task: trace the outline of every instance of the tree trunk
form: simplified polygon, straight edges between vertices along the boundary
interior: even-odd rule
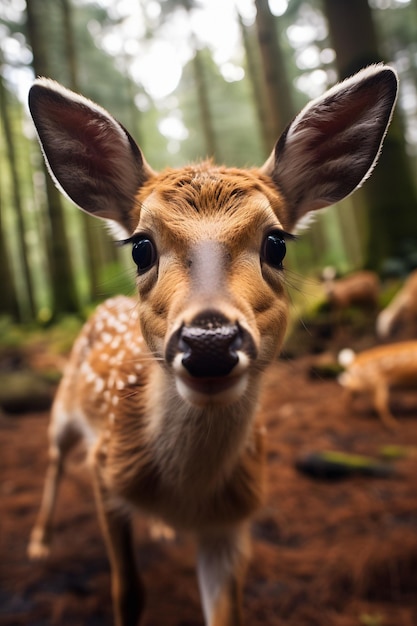
[[[100,282],[100,271],[102,264],[100,256],[100,238],[101,232],[97,226],[97,219],[81,211],[80,215],[82,226],[84,241],[85,256],[86,260],[88,277],[88,298],[89,302],[99,300],[101,295]],[[69,75],[69,86],[74,92],[79,92],[79,86],[77,64],[77,58],[72,19],[72,8],[68,0],[61,0],[63,20],[65,47],[64,46]]]
[[[221,158],[215,133],[214,126],[209,97],[209,91],[207,83],[202,52],[198,48],[194,41],[195,54],[192,63],[197,93],[201,123],[206,149],[206,156],[212,158],[220,164]]]
[[[364,185],[363,192],[368,208],[369,230],[367,246],[365,253],[365,266],[378,271],[384,266],[384,260],[395,258],[402,260],[410,244],[417,248],[417,196],[412,177],[410,163],[406,153],[402,124],[397,111],[385,141],[381,157],[371,177]],[[341,80],[371,63],[382,61],[378,51],[377,38],[370,8],[367,0],[324,0],[324,6],[329,25],[330,36],[336,53],[337,67]]]
[[[278,36],[275,17],[270,10],[268,0],[254,0],[257,9],[256,22],[257,31],[267,95],[269,114],[268,119],[269,126],[270,150],[294,115],[294,107],[292,102],[290,85],[287,76],[284,59]]]
[[[49,266],[52,284],[53,302],[53,313],[79,312],[79,305],[72,266],[60,193],[54,185],[46,168],[44,167],[50,226],[50,231],[48,237],[48,252]],[[37,76],[49,76],[48,57],[45,38],[42,33],[42,21],[44,17],[39,10],[41,3],[34,0],[27,0],[26,4],[27,28],[29,42],[31,46],[33,55],[33,66]]]
[[[267,158],[271,150],[271,142],[273,143],[276,138],[270,135],[270,127],[268,123],[268,110],[266,102],[266,92],[264,80],[260,79],[259,73],[261,69],[261,64],[259,59],[256,54],[251,36],[251,32],[245,24],[239,12],[237,12],[238,18],[246,59],[246,65],[249,79],[251,86],[253,98],[263,145],[265,158]]]
[[[13,203],[16,214],[17,222],[17,231],[20,249],[21,267],[23,274],[23,279],[25,298],[25,308],[30,318],[34,318],[36,314],[36,310],[30,265],[27,252],[27,247],[25,239],[26,233],[25,221],[22,200],[20,190],[20,182],[17,167],[17,163],[8,106],[7,91],[4,85],[2,77],[0,73],[0,108],[6,146],[6,152],[10,170]]]
[[[14,321],[21,321],[21,317],[19,307],[16,287],[10,262],[6,247],[4,224],[4,220],[2,217],[2,203],[1,186],[0,189],[0,281],[1,287],[0,310],[0,315],[10,315]]]

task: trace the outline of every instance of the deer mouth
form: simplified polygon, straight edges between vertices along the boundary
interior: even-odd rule
[[[186,376],[182,378],[184,384],[185,384],[197,392],[209,395],[220,393],[232,387],[238,383],[241,377],[240,376],[216,377],[197,378]]]
[[[214,405],[226,405],[235,402],[242,396],[246,389],[248,378],[247,373],[226,376],[194,377],[184,374],[176,376],[176,382],[177,390],[181,397],[190,403],[197,406]]]

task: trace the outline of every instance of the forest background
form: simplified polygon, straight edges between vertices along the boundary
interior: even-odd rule
[[[417,0],[197,0],[1,0],[0,9],[0,314],[3,333],[11,321],[45,323],[67,314],[86,314],[93,304],[114,293],[134,293],[134,270],[127,250],[116,246],[99,221],[74,209],[57,191],[46,172],[26,105],[28,88],[36,75],[48,76],[101,104],[129,129],[155,170],[209,157],[227,165],[245,166],[262,165],[285,126],[304,104],[338,81],[372,63],[385,61],[397,69],[401,83],[398,105],[380,162],[364,188],[330,211],[324,211],[290,248],[287,261],[290,279],[299,292],[304,290],[298,275],[317,278],[324,265],[332,265],[341,273],[365,267],[378,271],[383,278],[403,277],[417,266]]]

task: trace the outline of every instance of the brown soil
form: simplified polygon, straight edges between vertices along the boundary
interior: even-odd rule
[[[245,623],[254,626],[417,626],[417,404],[415,396],[395,396],[393,406],[400,422],[397,432],[387,432],[366,403],[347,407],[336,381],[309,375],[313,357],[303,357],[280,361],[270,369],[265,390],[263,408],[269,432],[269,499],[253,524],[253,555],[245,590]],[[30,625],[89,626],[113,624],[109,588],[109,567],[95,514],[91,488],[84,470],[72,461],[60,492],[52,554],[46,563],[30,563],[26,556],[27,539],[39,504],[46,462],[47,412],[0,418],[0,624],[6,626]],[[194,546],[190,539],[181,535],[168,542],[150,540],[147,522],[137,517],[137,555],[148,592],[144,626],[202,626],[203,622],[194,570]],[[365,476],[328,480],[309,477],[296,469],[295,462],[305,453],[318,450],[333,450],[370,455],[378,460],[384,445],[404,445],[406,457],[392,462],[396,472],[390,479]]]

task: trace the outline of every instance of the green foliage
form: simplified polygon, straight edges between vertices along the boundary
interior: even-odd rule
[[[385,622],[384,616],[378,613],[376,614],[362,613],[359,617],[359,622],[361,626],[383,626]]]
[[[379,451],[380,456],[387,460],[396,460],[409,457],[411,456],[415,457],[417,454],[417,449],[409,446],[401,445],[393,445],[387,445],[382,447]]]
[[[296,462],[296,466],[298,470],[312,477],[322,479],[339,479],[356,476],[356,475],[379,478],[387,478],[395,475],[395,468],[391,465],[380,461],[368,456],[355,454],[334,450],[327,451],[319,451],[308,453],[299,457]]]
[[[43,323],[17,324],[8,317],[4,316],[0,316],[0,351],[10,348],[22,348],[35,351],[41,346],[48,345],[47,352],[54,354],[68,354],[74,341],[78,334],[86,318],[82,316],[72,315],[65,315],[56,321],[47,324]]]
[[[26,339],[24,331],[22,325],[18,325],[8,316],[0,316],[0,345],[3,347],[16,347],[22,345]]]
[[[134,292],[134,279],[133,268],[130,272],[119,263],[110,263],[103,266],[100,279],[100,283],[102,291],[103,298],[109,297],[118,293],[123,295],[132,296]]]
[[[49,353],[64,355],[68,354],[82,326],[85,321],[85,317],[78,315],[66,315],[61,317],[47,328],[44,327],[41,333],[34,332],[32,336],[32,342],[35,344],[41,342],[47,344]]]

